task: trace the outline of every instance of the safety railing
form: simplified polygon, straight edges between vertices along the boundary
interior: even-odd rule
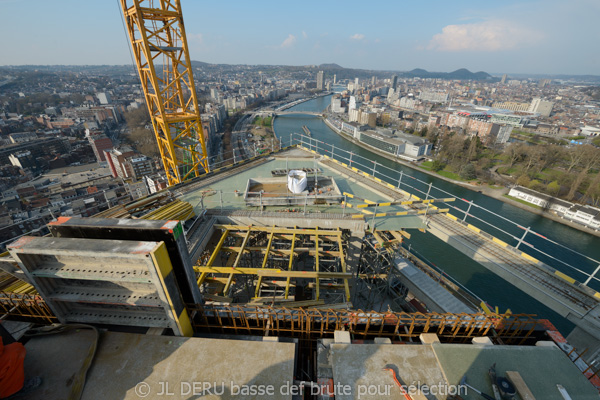
[[[575,279],[565,276],[567,281],[577,281],[596,290],[600,290],[600,261],[586,255],[525,226],[481,205],[445,190],[414,176],[412,170],[406,171],[402,169],[393,168],[350,151],[337,147],[333,144],[325,142],[296,132],[288,135],[280,135],[278,139],[280,147],[298,145],[313,151],[319,155],[336,160],[349,168],[355,168],[375,179],[383,181],[409,193],[426,199],[433,198],[455,198],[455,202],[444,203],[451,211],[456,213],[457,219],[477,226],[483,233],[500,239],[517,249],[524,250],[528,254],[559,270],[573,272]],[[549,249],[560,249],[551,253]]]

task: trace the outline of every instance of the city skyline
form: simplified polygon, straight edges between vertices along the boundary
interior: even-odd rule
[[[306,2],[301,4],[282,4],[269,1],[256,4],[233,2],[225,10],[222,5],[184,1],[182,5],[191,59],[199,61],[222,64],[275,65],[315,65],[335,63],[348,68],[400,71],[422,68],[432,71],[451,71],[461,68],[492,73],[553,74],[597,74],[600,69],[600,54],[595,50],[600,34],[594,27],[600,13],[600,4],[591,0],[578,0],[564,4],[556,0],[547,2],[533,1],[508,1],[497,5],[464,0],[460,3],[430,2],[425,6],[417,4],[392,4],[370,8],[359,2],[331,3]],[[55,2],[8,0],[0,0],[0,10],[4,15],[27,16],[7,19],[0,29],[5,38],[16,37],[5,42],[0,65],[120,65],[132,63],[118,2],[83,3],[72,0]]]

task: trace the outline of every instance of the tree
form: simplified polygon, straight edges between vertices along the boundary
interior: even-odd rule
[[[509,163],[509,167],[513,167],[524,155],[524,145],[520,143],[513,142],[505,149],[504,153],[507,158],[507,162]]]
[[[132,129],[145,126],[151,122],[149,114],[147,109],[144,105],[140,107],[124,113],[124,117],[129,128]]]
[[[460,175],[463,179],[468,180],[472,180],[476,178],[476,170],[474,165],[470,163],[465,165],[461,168]]]
[[[434,127],[435,128],[428,129],[426,137],[428,141],[432,143],[434,145],[436,145],[437,141],[438,141],[439,131],[438,129]]]
[[[528,174],[533,177],[535,175],[539,168],[540,163],[542,158],[543,150],[540,146],[528,146],[524,148],[525,152],[524,168],[524,172]]]
[[[446,164],[439,160],[434,160],[431,167],[434,172],[437,172],[444,169],[446,166]]]
[[[516,180],[517,185],[521,186],[528,187],[528,186],[530,182],[530,178],[526,175],[528,174],[523,174]]]
[[[529,188],[530,188],[537,191],[541,191],[544,189],[544,185],[538,180],[536,179],[532,179],[529,184]]]
[[[583,152],[581,152],[579,147],[575,146],[569,149],[566,153],[566,157],[568,165],[566,172],[570,174],[571,170],[579,164],[584,156]]]
[[[550,145],[542,145],[541,159],[540,171],[549,168],[553,167],[563,156],[564,150],[561,146],[549,144]]]
[[[582,200],[584,202],[590,199],[594,200],[595,199],[593,198],[598,196],[598,192],[600,192],[600,170],[594,177],[591,182],[587,190],[586,191]],[[597,203],[597,200],[593,201]]]
[[[157,144],[156,139],[153,132],[144,128],[135,128],[128,132],[124,137],[125,140],[141,153],[151,158],[159,156],[160,154]]]
[[[580,173],[577,176],[573,182],[567,197],[570,200],[574,199],[577,192],[587,176],[589,170],[596,167],[600,161],[600,150],[590,145],[586,145],[578,147],[581,157],[579,163],[581,167]]]
[[[478,158],[479,154],[478,155],[481,143],[478,137],[476,136],[475,136],[470,139],[471,140],[467,139],[466,142],[468,141],[469,142],[468,147],[467,157],[467,161],[472,161]]]
[[[547,190],[552,196],[556,196],[559,194],[561,186],[560,185],[557,181],[551,181],[547,186]]]

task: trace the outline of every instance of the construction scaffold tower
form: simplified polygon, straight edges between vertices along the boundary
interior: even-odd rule
[[[201,117],[195,88],[180,2],[179,0],[120,0],[127,29],[154,131],[169,185],[175,185],[209,170],[206,146],[201,121]]]

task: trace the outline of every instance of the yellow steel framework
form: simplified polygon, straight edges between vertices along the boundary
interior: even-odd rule
[[[174,185],[209,170],[205,141],[195,88],[180,2],[179,0],[120,0],[141,83],[169,185]]]
[[[216,224],[215,228],[223,232],[206,262],[199,261],[194,269],[197,274],[197,282],[200,287],[205,283],[219,283],[219,293],[204,293],[206,298],[210,300],[228,303],[232,301],[228,296],[230,289],[238,277],[252,274],[255,278],[252,302],[258,302],[269,297],[261,297],[262,286],[276,286],[284,288],[284,296],[280,301],[288,301],[291,287],[296,285],[291,282],[300,279],[314,279],[315,298],[307,302],[286,303],[291,306],[323,304],[320,293],[321,288],[330,289],[342,289],[347,302],[350,298],[350,286],[348,280],[353,278],[353,274],[347,271],[344,249],[343,235],[341,230],[325,230],[317,228],[294,228],[258,226],[224,225]],[[314,270],[294,270],[295,261],[302,253],[314,257]],[[250,267],[240,265],[243,255],[251,252],[260,256],[260,261]],[[251,242],[251,237],[255,237],[257,233],[264,233],[268,238],[267,246],[258,246]],[[328,271],[320,265],[323,259],[327,260],[339,259],[339,265]],[[281,263],[280,267],[269,265],[269,258],[274,256],[288,260]],[[275,248],[274,240],[285,240],[289,248]],[[302,246],[298,241],[299,236],[314,242],[307,247]],[[339,282],[321,284],[320,279],[331,280],[342,280]],[[237,244],[225,245],[226,240],[234,238]],[[333,245],[333,249],[325,249],[325,243]],[[280,278],[275,280],[267,278]]]

